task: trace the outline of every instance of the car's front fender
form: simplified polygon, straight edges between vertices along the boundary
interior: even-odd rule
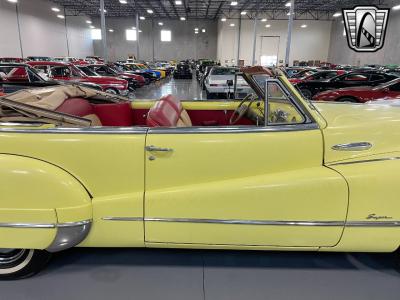
[[[88,234],[92,217],[91,197],[82,184],[65,170],[46,162],[28,157],[5,154],[0,154],[0,196],[0,248],[14,248],[47,249],[54,251],[62,250],[74,246],[82,241]]]

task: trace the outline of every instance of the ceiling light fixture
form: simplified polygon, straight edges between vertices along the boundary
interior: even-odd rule
[[[333,17],[337,18],[335,17],[339,17],[343,14],[340,12],[335,12],[337,13],[333,14]]]
[[[184,17],[180,17],[181,22],[182,21],[185,21],[187,19]]]
[[[225,18],[221,18],[221,21],[224,22],[228,19]]]
[[[266,24],[265,26],[266,28],[270,28],[271,26],[271,24]]]
[[[61,14],[57,15],[57,17],[61,19],[65,19],[65,16],[63,15],[59,15]]]
[[[239,5],[238,4],[238,2],[236,1],[232,1],[230,5],[233,6]]]
[[[400,10],[400,5],[396,5],[391,8],[394,10]]]
[[[285,7],[290,7],[291,6],[291,2],[287,2],[285,5]]]
[[[236,24],[232,23],[231,22],[230,27],[234,27],[235,25]]]
[[[92,25],[88,27],[92,28],[90,29],[95,29],[95,26]]]
[[[202,32],[205,33],[206,31],[206,29],[202,29]]]
[[[54,7],[50,9],[55,12],[60,12],[60,9],[58,8]]]
[[[149,9],[148,8],[147,13],[152,14],[155,12],[151,9]]]
[[[305,24],[303,24],[299,27],[303,28],[307,28],[307,25]]]
[[[127,0],[120,0],[118,1],[122,4],[127,4]]]
[[[164,25],[163,22],[158,22],[158,23],[159,26],[163,26]]]
[[[266,22],[267,20],[268,19],[264,18],[260,21],[262,22]]]
[[[132,27],[132,30],[136,30],[136,27]]]
[[[92,21],[88,20],[85,22],[88,24],[92,24]]]
[[[180,0],[176,0],[175,3],[175,5],[182,5],[182,1]]]
[[[242,11],[241,14],[242,15],[246,15],[248,13],[246,11]]]
[[[144,16],[140,16],[140,20],[145,20],[146,18]]]
[[[114,32],[114,30],[113,29],[109,29],[109,32]]]
[[[9,2],[13,3],[17,3],[19,1],[17,0],[6,0]]]

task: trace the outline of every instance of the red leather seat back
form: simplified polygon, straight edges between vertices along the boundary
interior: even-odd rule
[[[172,105],[177,111],[179,115],[182,112],[183,108],[181,101],[179,100],[175,97],[170,94],[165,96],[164,95],[161,99],[160,97],[160,101],[166,101],[170,103],[170,105]]]
[[[92,105],[89,103],[87,99],[81,98],[70,98],[66,100],[55,110],[58,112],[69,114],[75,116],[81,117],[93,114],[94,112]]]
[[[134,124],[133,111],[129,102],[124,103],[100,104],[93,104],[94,112],[99,118],[103,126],[133,126]]]
[[[176,106],[172,105],[170,101],[160,100],[149,110],[146,122],[149,127],[158,127],[162,126],[169,127],[176,127],[180,116],[180,114]]]

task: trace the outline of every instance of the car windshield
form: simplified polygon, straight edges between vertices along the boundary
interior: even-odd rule
[[[88,67],[84,66],[79,66],[78,69],[80,69],[85,75],[90,76],[99,76],[98,74],[93,71]]]
[[[219,76],[222,75],[235,75],[235,74],[237,70],[233,68],[213,68],[211,72],[211,75]]]
[[[383,89],[389,87],[398,83],[400,83],[400,78],[397,78],[395,79],[385,83],[380,84],[373,88],[371,89],[374,90],[378,90]]]

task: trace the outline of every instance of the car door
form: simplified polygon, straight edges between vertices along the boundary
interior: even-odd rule
[[[276,117],[269,126],[160,128],[150,128],[146,140],[145,219],[145,238],[147,245],[171,244],[258,246],[303,247],[333,246],[338,243],[343,229],[348,203],[347,186],[343,178],[336,172],[323,166],[323,140],[321,132],[315,122],[305,124],[304,115],[298,112],[301,117],[294,121],[293,117],[285,121]],[[284,116],[288,113],[278,108],[271,108],[271,116]],[[296,111],[289,99],[286,104]]]

